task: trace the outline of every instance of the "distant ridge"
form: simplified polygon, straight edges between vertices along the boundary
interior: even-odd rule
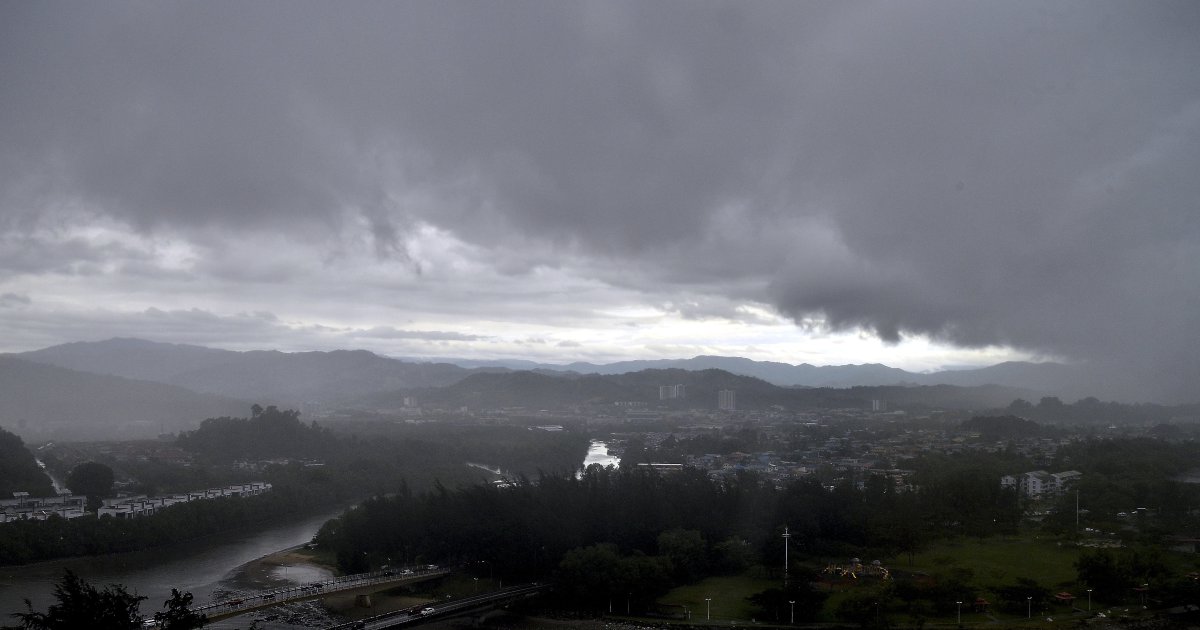
[[[31,361],[71,369],[178,386],[197,392],[299,408],[309,403],[328,404],[353,400],[370,393],[401,388],[446,386],[468,376],[472,371],[455,365],[430,363],[410,363],[377,355],[366,350],[339,350],[327,352],[231,351],[115,337],[106,341],[69,343],[13,356]]]
[[[691,370],[720,369],[731,373],[758,378],[778,386],[791,387],[824,387],[950,385],[969,387],[989,385],[1019,388],[1046,395],[1074,396],[1080,398],[1101,393],[1093,391],[1083,373],[1073,366],[1057,363],[1006,362],[977,369],[947,370],[931,373],[917,373],[876,363],[829,366],[816,366],[805,363],[794,365],[780,362],[758,361],[745,358],[702,355],[687,359],[637,360],[602,364],[579,362],[567,364],[551,364],[522,361],[503,361],[491,362],[474,360],[438,359],[442,361],[475,367],[493,366],[546,372],[611,375],[653,369],[674,369]]]
[[[514,360],[487,361],[463,359],[422,360],[389,358],[364,350],[340,350],[325,352],[231,351],[126,338],[116,338],[103,341],[70,343],[16,355],[21,358],[77,370],[177,385],[194,391],[299,408],[308,404],[343,404],[400,390],[446,387],[478,372],[532,371],[547,374],[615,375],[652,369],[698,371],[716,369],[732,374],[757,378],[781,387],[842,388],[861,386],[918,386],[951,385],[967,387],[990,385],[1026,390],[1032,396],[1060,396],[1069,401],[1091,395],[1111,400],[1119,394],[1098,387],[1086,372],[1075,366],[1053,363],[1007,362],[983,368],[920,374],[876,363],[853,365],[819,366],[706,355],[685,359],[636,360],[604,364],[580,362],[563,365]]]
[[[28,438],[47,439],[101,439],[154,437],[161,432],[193,428],[206,418],[225,415],[246,415],[250,403],[196,392],[181,387],[68,369],[7,356],[0,355],[0,423],[7,429]]]
[[[448,387],[417,391],[417,395],[424,402],[439,404],[461,404],[476,408],[523,407],[532,410],[570,405],[609,405],[620,402],[645,403],[650,406],[686,409],[712,409],[716,407],[718,390],[729,389],[736,390],[739,409],[761,410],[776,406],[793,409],[816,408],[867,408],[872,400],[884,400],[889,404],[960,409],[986,409],[1004,407],[1016,398],[1030,396],[1027,390],[992,385],[969,387],[946,385],[918,386],[859,386],[848,388],[811,388],[781,387],[755,377],[734,374],[720,369],[690,370],[670,368],[612,374],[546,373],[528,371],[474,374]],[[686,398],[664,401],[658,399],[659,385],[682,384],[686,386]],[[396,404],[402,392],[372,396],[373,401],[382,405]]]

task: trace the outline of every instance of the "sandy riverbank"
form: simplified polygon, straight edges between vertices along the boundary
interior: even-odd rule
[[[328,559],[318,553],[305,549],[303,544],[266,555],[246,563],[236,569],[230,579],[231,583],[237,587],[249,590],[266,590],[290,584],[315,582],[330,579],[336,575],[336,569]]]

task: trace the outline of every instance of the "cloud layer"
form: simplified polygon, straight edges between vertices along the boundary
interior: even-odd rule
[[[615,320],[596,315],[607,304],[641,304],[682,319],[744,322],[781,315],[799,324],[794,331],[865,330],[888,342],[924,336],[951,347],[1006,348],[1088,362],[1117,380],[1115,366],[1147,377],[1137,390],[1145,398],[1186,398],[1199,376],[1200,222],[1200,9],[1193,3],[843,3],[439,2],[385,3],[110,3],[81,5],[49,2],[0,6],[0,311],[0,315],[44,307],[70,314],[108,290],[111,313],[181,312],[306,314],[293,328],[319,325],[357,330],[355,337],[465,341],[519,334],[530,318],[602,330]]]

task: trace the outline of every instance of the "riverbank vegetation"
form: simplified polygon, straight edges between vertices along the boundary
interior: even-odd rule
[[[38,466],[33,455],[26,447],[23,441],[19,436],[0,428],[0,498],[9,498],[16,492],[26,492],[35,497],[53,496],[54,492],[50,478]]]
[[[335,432],[314,422],[303,423],[296,412],[255,406],[250,417],[207,419],[198,430],[180,436],[176,444],[195,457],[190,465],[110,459],[103,463],[131,482],[134,489],[179,492],[206,488],[214,481],[223,484],[260,480],[272,483],[273,490],[260,496],[188,502],[167,507],[152,515],[130,519],[85,517],[68,520],[52,517],[44,521],[22,521],[0,524],[0,565],[26,563],[72,556],[122,552],[177,544],[228,531],[242,531],[350,503],[376,495],[469,485],[492,479],[494,475],[466,465],[468,461],[507,466],[519,460],[537,470],[573,470],[583,460],[588,443],[585,435],[570,431],[531,431],[524,427],[416,426],[364,423]]]

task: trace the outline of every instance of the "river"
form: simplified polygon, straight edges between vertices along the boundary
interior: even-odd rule
[[[129,592],[147,596],[140,609],[149,617],[169,598],[172,588],[192,593],[197,604],[212,601],[215,592],[235,590],[246,586],[238,581],[238,569],[249,562],[275,552],[309,542],[323,523],[343,512],[339,510],[259,531],[216,537],[177,548],[51,561],[33,565],[0,567],[0,627],[14,621],[7,614],[25,610],[23,599],[31,600],[34,610],[44,611],[54,602],[53,588],[66,568],[94,585],[122,584]],[[594,463],[604,466],[619,464],[619,458],[608,454],[607,443],[593,439],[583,463],[584,467]],[[315,581],[327,576],[315,575],[312,568],[296,567],[282,575],[276,573],[272,577],[298,583]],[[241,620],[235,626],[224,622],[209,627],[244,627],[249,621]],[[271,628],[276,624],[267,623],[262,628]]]
[[[340,510],[249,533],[217,537],[176,549],[167,549],[45,562],[34,565],[0,567],[0,626],[10,624],[9,613],[25,610],[23,599],[31,599],[35,610],[44,611],[53,601],[53,586],[62,577],[64,569],[69,569],[93,585],[122,584],[130,591],[149,597],[142,605],[142,612],[148,616],[159,610],[173,588],[192,593],[199,604],[209,601],[218,589],[229,590],[237,569],[248,562],[277,551],[309,542],[324,522],[340,514]],[[298,569],[288,577],[291,581],[306,581],[312,578]]]
[[[608,454],[608,446],[606,442],[597,440],[592,440],[583,464],[584,469],[594,463],[606,467],[610,465],[619,466],[620,462],[619,457]]]

